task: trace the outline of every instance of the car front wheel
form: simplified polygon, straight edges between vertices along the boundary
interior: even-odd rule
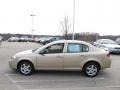
[[[33,65],[32,64],[32,63],[25,61],[21,62],[18,66],[18,70],[21,74],[25,75],[29,75],[33,73],[34,69]]]
[[[98,64],[94,63],[88,63],[84,66],[83,71],[83,72],[86,76],[91,77],[95,77],[99,72],[99,68]]]

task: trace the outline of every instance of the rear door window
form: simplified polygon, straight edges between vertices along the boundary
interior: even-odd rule
[[[67,53],[74,53],[87,52],[89,51],[89,47],[87,45],[74,43],[69,43],[67,49]]]

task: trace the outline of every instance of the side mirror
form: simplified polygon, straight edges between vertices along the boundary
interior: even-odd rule
[[[39,54],[43,55],[47,53],[48,51],[48,49],[45,49],[41,51],[40,52]]]
[[[43,55],[47,52],[44,50],[43,50],[38,53],[42,55]]]

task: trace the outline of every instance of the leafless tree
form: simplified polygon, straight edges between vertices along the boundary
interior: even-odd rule
[[[60,22],[62,28],[62,32],[65,39],[67,38],[68,33],[70,29],[70,25],[71,27],[70,22],[70,21],[68,17],[69,16],[65,16],[63,20],[63,21]]]

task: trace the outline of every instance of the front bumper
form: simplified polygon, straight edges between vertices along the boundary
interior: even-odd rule
[[[10,59],[9,62],[9,66],[10,68],[15,70],[16,68],[17,70],[17,66],[16,62]]]

